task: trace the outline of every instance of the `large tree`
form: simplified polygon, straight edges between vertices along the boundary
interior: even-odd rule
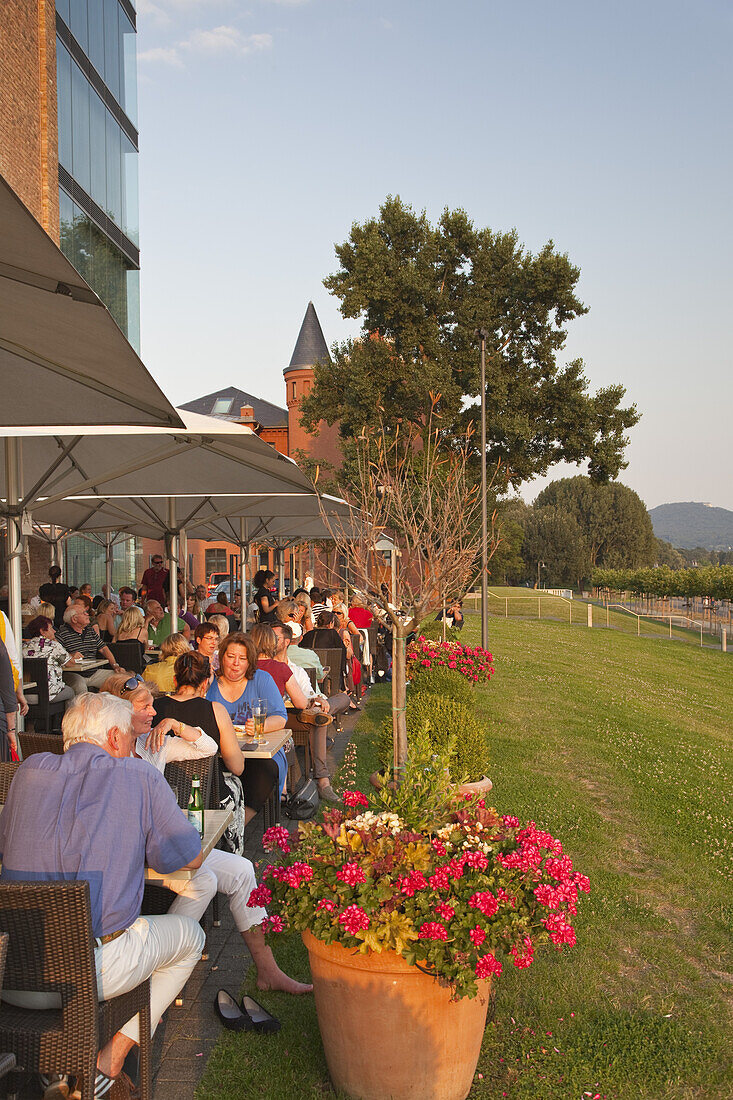
[[[640,419],[634,406],[620,407],[625,391],[619,384],[591,393],[580,358],[561,366],[557,359],[565,344],[567,323],[588,311],[575,293],[580,270],[550,241],[534,255],[520,244],[516,232],[500,233],[476,228],[463,210],[444,211],[436,226],[396,197],[388,197],[375,218],[353,226],[348,240],[335,249],[341,268],[325,280],[325,286],[339,298],[342,315],[363,322],[360,337],[333,347],[333,361],[316,365],[313,389],[302,405],[303,424],[314,431],[320,419],[338,425],[346,447],[363,429],[406,421],[418,427],[427,423],[435,394],[439,394],[444,437],[463,436],[468,420],[475,419],[478,411],[465,405],[479,397],[480,379],[477,328],[487,329],[487,434],[489,463],[500,462],[505,484],[516,484],[545,473],[556,461],[589,461],[589,475],[600,482],[615,477],[625,465],[626,432]]]
[[[657,548],[649,514],[642,500],[632,489],[619,483],[597,484],[587,477],[578,476],[552,482],[539,494],[534,503],[533,510],[539,512],[549,508],[564,514],[572,519],[585,545],[589,570],[601,566],[609,568],[636,568],[655,563]]]

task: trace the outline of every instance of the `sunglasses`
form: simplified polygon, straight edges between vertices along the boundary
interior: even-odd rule
[[[131,692],[141,685],[144,685],[145,682],[142,676],[136,674],[128,679],[120,688],[121,693]]]

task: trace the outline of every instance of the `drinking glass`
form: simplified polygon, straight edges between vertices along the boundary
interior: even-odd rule
[[[265,728],[265,722],[267,715],[267,702],[263,699],[259,699],[255,701],[253,708],[254,726],[254,734],[256,738],[264,736]]]

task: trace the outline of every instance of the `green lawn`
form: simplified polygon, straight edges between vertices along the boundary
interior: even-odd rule
[[[555,623],[490,619],[496,676],[478,695],[478,706],[491,732],[493,800],[499,810],[535,820],[561,838],[578,869],[591,876],[592,894],[581,901],[575,949],[539,953],[529,971],[507,968],[497,984],[497,995],[471,1097],[553,1098],[721,1098],[733,1096],[731,1058],[731,951],[733,843],[731,829],[731,723],[733,688],[728,658],[720,653]],[[197,1095],[201,1097],[321,1097],[329,1088],[312,1003],[272,997],[283,1022],[283,1033],[268,1044],[223,1034]],[[356,737],[361,783],[374,765],[370,738],[389,703],[388,688],[376,689]],[[287,964],[303,973],[306,963],[299,943],[287,945]],[[464,635],[477,641],[478,617],[470,615]]]

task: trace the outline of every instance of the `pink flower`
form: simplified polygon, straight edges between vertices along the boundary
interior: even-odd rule
[[[479,926],[475,926],[469,933],[469,937],[473,945],[477,947],[482,945],[486,938],[486,932]]]
[[[567,881],[572,871],[572,861],[569,856],[564,856],[558,859],[548,858],[545,862],[545,869],[550,876],[561,882]]]
[[[357,790],[352,791],[346,791],[343,795],[343,802],[347,807],[354,808],[358,806],[368,807],[368,801],[365,795],[361,792]]]
[[[455,914],[455,909],[445,902],[441,901],[435,904],[435,910],[445,921],[450,921]]]
[[[267,905],[272,900],[272,895],[270,889],[263,885],[261,885],[252,891],[247,902],[247,907],[255,908]]]
[[[269,931],[275,933],[280,933],[284,931],[285,926],[282,918],[278,915],[274,915],[267,918],[263,922],[264,931]]]
[[[484,853],[480,852],[468,852],[466,859],[467,866],[473,870],[481,871],[485,870],[488,865],[488,860]]]
[[[491,917],[497,912],[498,906],[496,898],[488,891],[474,893],[469,900],[469,905],[480,910],[486,917]]]
[[[351,904],[342,912],[338,919],[348,934],[355,936],[358,931],[365,930],[369,927],[370,919],[367,913],[355,904]]]
[[[302,882],[310,881],[313,876],[313,870],[309,865],[303,862],[295,862],[290,867],[279,869],[284,873],[280,877],[282,881],[286,882],[290,887],[296,889],[300,886]]]
[[[350,862],[341,866],[336,875],[337,879],[351,886],[366,882],[366,877],[362,868],[358,863]]]
[[[446,848],[444,844],[439,840],[435,838],[431,840],[431,844],[436,853],[441,857],[444,857],[446,854]]]
[[[400,891],[408,897],[412,897],[419,890],[426,889],[428,885],[422,872],[412,871],[409,875],[398,880],[398,884]]]
[[[503,888],[500,888],[497,892],[496,897],[499,902],[515,907],[516,905],[516,898],[507,894]]]
[[[543,921],[545,927],[548,931],[551,940],[560,950],[564,944],[571,946],[575,945],[576,939],[574,928],[566,922],[564,916],[560,913],[550,913],[548,917]]]
[[[534,952],[533,944],[529,937],[524,937],[523,941],[525,950],[520,953],[519,949],[515,946],[511,947],[510,952],[514,959],[514,966],[517,968],[527,968],[532,964]]]
[[[324,898],[319,901],[316,906],[317,910],[325,910],[329,912],[333,912],[337,908],[336,904],[333,900]]]
[[[444,865],[437,868],[433,874],[429,877],[429,883],[432,889],[437,891],[442,890],[449,890],[450,886],[449,869],[448,865]]]
[[[438,922],[425,922],[419,930],[419,936],[423,939],[427,939],[445,941],[448,939],[448,933],[444,926]]]
[[[573,882],[578,889],[586,892],[590,892],[590,882],[588,877],[580,873],[575,872],[572,877]]]
[[[502,815],[501,819],[506,828],[518,828],[520,824],[519,818],[513,815]]]
[[[272,826],[264,832],[262,842],[265,851],[271,851],[276,847],[285,853],[291,852],[290,837],[288,830],[282,826]]]
[[[485,979],[502,972],[502,964],[497,960],[493,954],[489,952],[483,956],[479,957],[476,964],[475,971],[477,978]]]

